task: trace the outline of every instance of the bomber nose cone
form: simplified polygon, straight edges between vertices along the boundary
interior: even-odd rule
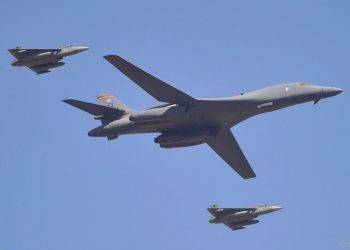
[[[339,88],[333,87],[324,87],[323,90],[323,94],[324,94],[328,97],[337,95],[341,93],[342,91],[343,93],[343,90]]]

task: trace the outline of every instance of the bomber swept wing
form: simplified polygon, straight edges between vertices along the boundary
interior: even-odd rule
[[[244,179],[252,178],[256,177],[254,172],[239,146],[239,145],[231,132],[229,128],[222,128],[216,135],[216,136],[210,139],[207,143],[214,151]]]
[[[130,79],[142,88],[152,96],[159,101],[164,102],[175,104],[194,105],[197,100],[183,92],[166,83],[146,72],[132,64],[120,57],[115,55],[108,55],[103,57],[118,69]]]

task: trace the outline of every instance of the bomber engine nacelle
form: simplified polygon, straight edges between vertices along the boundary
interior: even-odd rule
[[[167,148],[171,148],[184,147],[197,145],[205,143],[212,137],[213,133],[212,129],[208,128],[203,128],[199,129],[185,131],[165,133],[159,136],[154,139],[154,142],[159,144],[161,146],[159,147]]]
[[[182,117],[187,113],[187,107],[175,105],[171,105],[167,107],[155,108],[154,108],[134,113],[129,116],[129,120],[131,121],[140,122],[161,121],[166,121]]]

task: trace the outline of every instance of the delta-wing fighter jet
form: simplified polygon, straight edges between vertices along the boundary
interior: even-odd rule
[[[71,99],[63,100],[69,104],[93,115],[96,119],[101,121],[102,125],[90,131],[88,135],[94,137],[106,137],[110,140],[122,135],[144,133],[161,133],[154,141],[164,148],[173,148],[191,146],[206,143],[244,179],[251,178],[256,176],[231,131],[231,127],[255,115],[276,110],[297,104],[312,101],[316,103],[321,99],[339,94],[343,90],[333,87],[325,87],[302,83],[291,83],[278,85],[231,97],[221,98],[196,99],[151,75],[116,55],[109,55],[104,57],[107,60],[124,74],[156,99],[164,104],[141,111],[135,111],[125,105],[109,94],[98,96],[100,105]]]
[[[237,230],[244,229],[246,226],[258,223],[260,221],[256,219],[258,216],[273,212],[280,210],[283,207],[279,206],[260,205],[255,207],[249,208],[222,208],[217,205],[213,205],[213,206],[207,209],[212,215],[208,223],[223,224],[228,227],[232,230]]]
[[[76,54],[84,51],[90,48],[89,47],[79,46],[74,46],[68,45],[61,48],[53,49],[32,49],[17,47],[14,49],[10,49],[8,50],[15,58],[10,65],[15,66],[25,66],[38,74],[49,73],[51,68],[53,68],[62,66],[66,63],[60,62],[64,57]]]

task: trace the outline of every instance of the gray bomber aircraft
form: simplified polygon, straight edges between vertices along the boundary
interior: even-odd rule
[[[10,49],[8,50],[15,58],[10,65],[15,66],[25,66],[29,68],[38,74],[49,73],[51,68],[53,68],[62,66],[66,63],[60,62],[64,57],[76,54],[84,51],[90,48],[89,47],[79,46],[74,46],[68,45],[61,48],[53,49],[30,49],[18,47],[14,49]]]
[[[249,208],[222,208],[217,205],[213,205],[213,206],[207,209],[213,216],[210,218],[209,223],[213,223],[217,224],[221,223],[227,226],[233,230],[237,230],[244,229],[246,226],[258,223],[260,221],[255,219],[261,215],[277,211],[283,208],[280,206],[276,206],[260,205],[255,207]]]
[[[316,103],[321,99],[339,94],[343,90],[333,87],[325,87],[302,83],[291,83],[278,85],[231,97],[219,98],[196,99],[158,79],[116,55],[109,55],[104,58],[157,100],[166,103],[141,111],[134,111],[109,94],[98,96],[99,105],[72,99],[63,100],[67,103],[77,108],[94,115],[96,119],[101,121],[102,125],[88,132],[89,137],[106,137],[110,140],[122,135],[144,133],[162,133],[153,140],[163,148],[173,148],[191,146],[206,143],[228,164],[244,179],[252,178],[256,176],[231,131],[231,127],[253,116],[287,107],[293,105],[311,101]]]

